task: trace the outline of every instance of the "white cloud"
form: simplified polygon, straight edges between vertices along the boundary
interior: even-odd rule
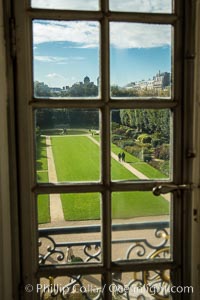
[[[148,12],[171,12],[171,6],[172,0],[122,0],[124,1],[118,0],[110,0],[110,9],[116,11],[125,11]],[[38,8],[49,9],[61,9],[88,10],[98,10],[99,8],[99,1],[97,0],[89,0],[85,1],[81,0],[32,0],[32,7]]]
[[[51,87],[56,87],[56,86],[60,87],[61,86],[65,86],[67,81],[66,82],[66,77],[63,76],[57,73],[50,73],[45,76],[46,78],[45,82]]]
[[[123,23],[112,23],[110,28],[111,34],[111,38],[110,36],[111,43],[114,47],[121,48],[143,48],[162,47],[171,45],[171,30],[170,26],[166,25],[139,24]]]
[[[151,12],[170,13],[172,9],[171,10],[171,6],[172,0],[122,0],[124,1],[118,0],[110,0],[110,9],[116,11],[125,11],[134,12],[132,11],[139,12]]]
[[[32,7],[36,8],[53,9],[65,9],[90,10],[97,10],[99,5],[98,6],[99,1],[97,0],[89,0],[85,1],[81,0],[32,0],[31,3]]]
[[[34,56],[34,60],[44,62],[49,62],[47,63],[51,62],[55,64],[55,63],[60,64],[66,64],[70,61],[81,60],[85,59],[82,57],[65,57],[49,56],[36,56],[38,55]]]
[[[99,28],[98,23],[82,21],[71,21],[67,22],[61,21],[35,21],[33,24],[33,36],[34,44],[38,44],[48,42],[73,42],[83,46],[86,45],[92,47],[97,47],[99,42]]]
[[[63,76],[56,73],[50,73],[45,76],[48,78],[65,78]]]
[[[48,42],[63,42],[63,47],[65,47],[65,42],[70,42],[75,43],[69,47],[84,48],[91,48],[99,46],[99,27],[97,22],[75,21],[35,21],[33,25],[34,40],[34,44],[38,44]],[[170,25],[159,25],[131,23],[119,22],[112,22],[110,25],[110,39],[112,45],[118,48],[147,48],[169,46],[171,45],[171,30]]]

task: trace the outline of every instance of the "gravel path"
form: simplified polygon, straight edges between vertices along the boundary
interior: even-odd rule
[[[58,221],[64,221],[64,217],[61,200],[60,198],[60,194],[50,194],[50,207],[51,223],[54,223]],[[46,136],[47,153],[48,169],[49,182],[56,183],[58,182],[57,177],[55,165],[53,155],[51,143],[51,140],[49,136]]]

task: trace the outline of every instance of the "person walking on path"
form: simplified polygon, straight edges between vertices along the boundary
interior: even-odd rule
[[[126,153],[122,152],[121,157],[123,162],[125,162],[125,154]]]
[[[120,152],[118,155],[118,159],[121,163],[121,159],[122,157]]]

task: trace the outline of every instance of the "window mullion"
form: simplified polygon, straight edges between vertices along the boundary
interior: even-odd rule
[[[103,263],[106,269],[110,271],[111,263],[111,200],[110,183],[111,179],[111,175],[110,168],[111,164],[110,147],[110,110],[108,105],[110,97],[110,76],[109,55],[110,51],[109,42],[109,22],[107,17],[108,9],[108,0],[101,1],[101,3],[104,16],[101,22],[101,69],[100,73],[101,79],[101,95],[102,101],[104,105],[102,109],[102,115],[101,132],[102,136],[101,141],[102,152],[101,158],[102,182],[104,187],[104,191],[102,194],[102,239],[103,259]],[[112,281],[111,275],[108,271],[103,278],[103,283],[107,286],[111,285]],[[106,299],[111,299],[112,297],[111,293],[106,289],[105,294]]]

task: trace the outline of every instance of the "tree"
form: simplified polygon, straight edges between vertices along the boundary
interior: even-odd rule
[[[49,97],[51,93],[50,94],[50,89],[48,85],[44,84],[44,82],[35,81],[34,84],[34,93],[36,97]]]

